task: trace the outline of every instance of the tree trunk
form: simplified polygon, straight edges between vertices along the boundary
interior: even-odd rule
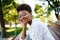
[[[3,16],[2,8],[2,4],[1,0],[0,1],[0,20],[2,31],[2,37],[5,38],[6,36],[6,31],[5,24]]]
[[[54,9],[55,11],[56,18],[58,19],[59,11],[58,13],[58,8]]]

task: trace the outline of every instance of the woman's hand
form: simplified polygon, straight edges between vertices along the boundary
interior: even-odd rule
[[[21,21],[22,27],[22,34],[21,38],[24,40],[26,36],[26,27],[27,23],[22,23]]]

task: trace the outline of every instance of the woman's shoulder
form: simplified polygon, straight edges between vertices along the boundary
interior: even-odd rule
[[[32,21],[35,25],[35,23],[38,24],[42,24],[44,23],[40,20],[42,19],[36,18],[35,17]]]
[[[46,24],[42,22],[39,18],[34,18],[33,21],[34,26],[39,26],[37,27],[43,26],[41,27],[48,26]]]
[[[34,18],[32,21],[32,22],[36,22],[40,21],[40,22],[42,21],[38,18]]]

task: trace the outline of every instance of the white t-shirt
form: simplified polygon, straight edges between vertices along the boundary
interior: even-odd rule
[[[48,25],[46,25],[40,21],[41,20],[36,18],[32,20],[32,22],[31,26],[30,26],[28,31],[27,31],[25,40],[55,40],[51,33],[50,32],[47,26]],[[21,34],[20,36],[20,40],[23,40],[21,38]]]

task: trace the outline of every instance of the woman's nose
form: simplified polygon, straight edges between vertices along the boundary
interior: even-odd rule
[[[22,20],[24,19],[24,16],[23,16],[19,19]]]

